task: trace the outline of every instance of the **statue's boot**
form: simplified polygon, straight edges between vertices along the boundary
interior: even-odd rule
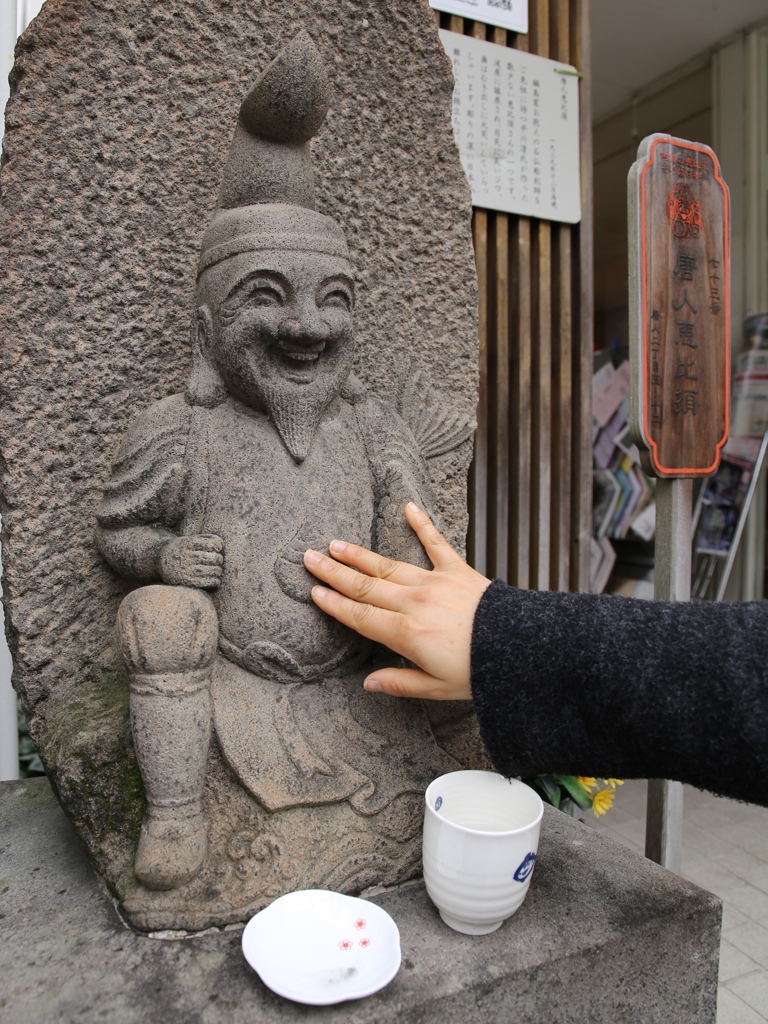
[[[157,890],[177,888],[194,878],[205,860],[207,837],[202,801],[212,726],[210,681],[218,640],[218,621],[211,599],[200,590],[159,585],[142,588],[129,594],[121,604],[117,620],[120,648],[130,676],[130,711],[134,744],[147,798],[147,809],[141,828],[135,863],[135,876],[147,888]]]

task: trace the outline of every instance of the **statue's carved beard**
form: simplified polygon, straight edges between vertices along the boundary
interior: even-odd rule
[[[334,359],[333,363],[319,367],[316,377],[311,383],[299,384],[271,374],[266,375],[259,383],[265,407],[284,444],[295,461],[303,462],[309,451],[318,426],[323,414],[331,402],[340,392],[351,370],[352,356],[351,346],[348,357]]]

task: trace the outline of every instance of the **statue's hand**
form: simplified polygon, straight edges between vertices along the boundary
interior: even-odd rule
[[[215,535],[198,535],[173,538],[164,545],[159,556],[159,568],[162,581],[168,584],[209,589],[217,588],[221,582],[223,567],[223,553],[224,547],[222,539]]]

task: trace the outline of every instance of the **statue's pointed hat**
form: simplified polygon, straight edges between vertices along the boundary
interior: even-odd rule
[[[330,86],[322,59],[309,34],[303,30],[290,42],[256,80],[243,100],[228,156],[217,209],[204,236],[199,264],[199,273],[237,253],[270,249],[309,251],[350,258],[340,225],[315,211],[314,182],[309,143],[323,124],[330,102]]]

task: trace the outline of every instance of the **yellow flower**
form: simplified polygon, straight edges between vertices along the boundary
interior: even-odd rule
[[[577,777],[577,779],[587,791],[591,792],[592,788],[594,788],[596,784],[596,778],[588,777]]]
[[[592,808],[596,817],[606,813],[611,807],[615,797],[615,790],[611,789],[600,790],[594,795]]]
[[[616,789],[616,787],[624,785],[624,780],[618,779],[613,779],[609,778],[609,779],[604,780],[612,789]]]

